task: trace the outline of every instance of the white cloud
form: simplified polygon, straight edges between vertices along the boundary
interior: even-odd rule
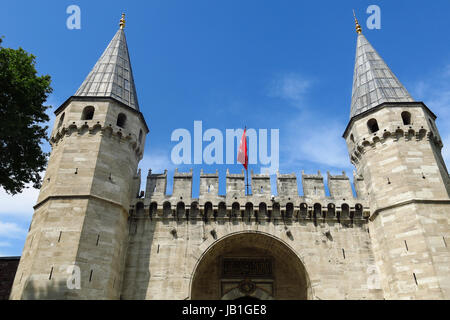
[[[450,63],[442,68],[440,72],[436,72],[425,81],[422,80],[413,85],[412,95],[416,100],[424,102],[437,116],[437,126],[444,144],[442,152],[443,157],[446,163],[450,163],[450,122],[447,120],[450,119]]]
[[[286,127],[285,141],[280,141],[282,154],[281,153],[280,163],[293,164],[304,161],[313,162],[322,165],[340,169],[351,169],[351,165],[348,154],[345,142],[342,135],[345,125],[333,119],[317,118],[313,115],[308,115],[305,114],[292,120]],[[285,153],[286,158],[282,158]]]
[[[13,245],[9,242],[3,241],[0,241],[0,247],[10,247]]]
[[[312,82],[311,80],[307,79],[300,75],[295,73],[290,73],[279,76],[274,80],[272,82],[269,89],[269,96],[271,97],[280,98],[289,101],[294,107],[300,108],[301,104],[304,100],[305,95],[311,86]]]
[[[23,239],[27,232],[27,231],[15,223],[8,222],[4,222],[0,221],[0,237],[2,238],[17,239]]]
[[[36,203],[39,194],[39,190],[33,188],[29,188],[25,189],[22,193],[14,195],[14,196],[7,194],[3,188],[0,188],[0,216],[7,216],[16,217],[22,219],[31,219],[34,211],[33,207]]]
[[[145,155],[139,165],[142,170],[141,177],[141,188],[145,189],[146,179],[149,169],[151,169],[153,173],[163,173],[166,169],[170,171],[175,169],[175,166],[171,160],[169,156],[170,152],[168,151],[151,151]]]
[[[145,154],[143,158],[139,165],[140,168],[146,173],[150,168],[153,173],[162,173],[165,169],[170,170],[176,168],[172,162],[169,157],[168,152],[151,152],[146,155]]]
[[[288,119],[281,127],[283,128],[280,138],[280,165],[284,170],[294,168],[298,170],[300,165],[305,162],[315,163],[319,166],[328,166],[332,168],[347,169],[351,167],[345,142],[342,136],[346,123],[337,121],[334,117],[328,117],[322,112],[319,114],[313,112],[321,109],[312,107],[310,103],[305,103],[309,91],[314,81],[299,74],[291,73],[277,77],[272,81],[272,85],[269,89],[269,96],[279,98],[300,109],[297,115]]]
[[[443,75],[446,77],[450,77],[450,64],[448,64],[444,69]]]

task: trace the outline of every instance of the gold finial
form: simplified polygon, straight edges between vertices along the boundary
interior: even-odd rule
[[[125,13],[122,13],[122,16],[120,20],[120,24],[118,25],[120,25],[120,29],[124,29],[125,27],[126,22],[125,19]]]
[[[353,10],[354,19],[355,19],[356,28],[356,32],[359,34],[363,33],[362,32],[362,30],[361,26],[360,26],[355,14],[355,11]]]

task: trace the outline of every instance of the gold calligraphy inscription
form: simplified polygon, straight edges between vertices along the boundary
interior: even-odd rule
[[[273,274],[272,260],[268,258],[223,258],[222,263],[222,278],[272,278]]]

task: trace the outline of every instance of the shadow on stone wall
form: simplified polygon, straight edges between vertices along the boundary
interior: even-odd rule
[[[153,243],[155,224],[153,220],[146,218],[144,209],[137,208],[137,213],[130,218],[130,225],[129,240],[123,280],[121,299],[126,300],[147,300],[147,292],[150,281],[150,259]],[[159,252],[159,245],[156,250]]]
[[[33,284],[33,280],[28,282],[24,291],[22,299],[25,300],[61,300],[70,299],[67,295],[67,291],[68,291],[66,282],[61,280],[62,281],[51,281],[45,286],[40,286],[38,287]]]

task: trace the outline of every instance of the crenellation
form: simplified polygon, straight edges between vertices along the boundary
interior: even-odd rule
[[[237,200],[237,198],[244,197],[245,197],[245,174],[243,169],[241,174],[231,174],[227,168],[226,177],[226,193],[227,199],[234,200],[232,199]]]
[[[184,199],[190,199],[192,196],[192,178],[193,174],[192,169],[188,172],[179,172],[178,169],[175,169],[173,180],[173,191],[172,196],[173,198]]]
[[[200,175],[200,193],[199,197],[200,199],[204,199],[208,198],[212,196],[217,196],[219,191],[219,174],[217,169],[215,173],[204,173],[202,168]]]
[[[152,174],[152,170],[150,168],[147,178],[145,197],[148,198],[158,196],[164,196],[166,195],[167,183],[167,170],[163,171],[165,172],[161,174]]]
[[[367,191],[364,179],[362,175],[358,175],[355,170],[354,172],[353,170],[353,177],[354,185],[356,193],[357,198],[361,199],[365,199],[365,198],[367,195]]]
[[[320,172],[319,170],[317,174],[305,174],[303,170],[302,173],[302,179],[303,193],[305,197],[318,198],[325,198],[325,190],[323,177]]]
[[[136,195],[137,198],[141,198],[141,192],[140,188],[141,184],[141,169],[138,169],[137,173],[133,176],[133,179],[131,193],[132,195]],[[112,173],[111,175],[111,180],[112,178]]]
[[[145,199],[136,199],[133,204],[135,207],[139,202],[143,204],[150,219],[177,220],[179,224],[184,221],[194,221],[199,220],[232,221],[236,223],[254,221],[261,223],[276,223],[283,221],[290,224],[299,222],[303,223],[316,221],[359,222],[364,223],[368,217],[369,204],[362,199],[353,198],[313,197],[303,197],[290,192],[274,196],[267,192],[263,194],[257,194],[244,195],[245,189],[244,181],[245,173],[232,174],[228,172],[227,176],[231,181],[240,183],[241,195],[232,192],[232,196],[201,192],[198,199],[194,199],[177,194],[169,195],[147,193]],[[201,188],[206,189],[210,178],[218,188],[219,173],[204,173],[202,170],[200,174]],[[174,183],[192,185],[192,172],[182,173],[176,171],[174,177]],[[266,174],[253,174],[252,182],[258,187],[263,183],[268,189],[270,185],[270,176]],[[296,174],[281,174],[277,173],[282,183],[285,179],[290,183],[296,183]],[[163,174],[154,174],[150,172],[148,178],[148,186],[150,185],[149,181],[155,181],[158,177],[162,181],[166,182],[167,171]],[[347,176],[337,176],[337,179],[348,181]],[[315,178],[319,178],[319,175],[311,175]],[[131,206],[131,212],[135,212]]]
[[[329,171],[327,173],[328,187],[330,194],[331,198],[338,199],[350,199],[354,198],[353,193],[351,186],[350,179],[347,177],[345,172],[343,170],[342,175],[331,175]]]
[[[271,190],[270,175],[266,174],[254,174],[253,170],[251,170],[251,185],[252,195],[255,196],[266,197],[271,195]]]
[[[277,194],[284,197],[289,196],[298,196],[298,192],[297,179],[295,173],[287,174],[280,174],[277,170]]]

